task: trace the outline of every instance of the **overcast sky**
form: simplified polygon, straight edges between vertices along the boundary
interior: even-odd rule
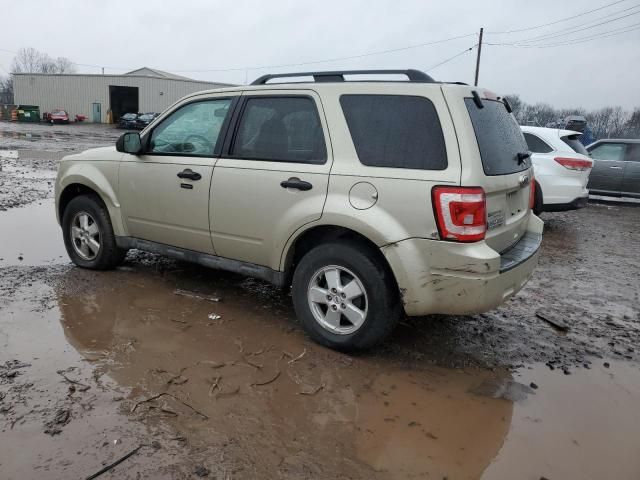
[[[475,36],[383,54],[303,66],[219,72],[195,71],[202,70],[282,65],[337,58],[406,47],[477,32],[482,25],[487,32],[513,31],[548,23],[607,5],[613,0],[586,0],[575,2],[552,0],[449,1],[405,0],[327,0],[313,1],[183,0],[177,1],[107,0],[3,0],[3,10],[7,14],[0,30],[0,49],[13,50],[31,46],[54,57],[63,56],[77,63],[106,66],[105,73],[119,73],[146,65],[198,79],[242,83],[268,72],[340,69],[386,68],[416,68],[429,72],[435,79],[473,83],[476,49],[435,68],[430,68],[476,44]],[[625,34],[598,38],[590,42],[541,48],[485,45],[482,50],[480,84],[500,94],[517,93],[527,102],[548,102],[557,107],[621,105],[629,109],[640,104],[640,1],[626,0],[587,15],[545,27],[507,34],[485,34],[486,43],[512,43],[525,40],[546,45],[586,38],[630,26],[637,28]],[[13,55],[0,50],[0,73],[7,74]],[[78,66],[80,72],[101,73],[99,68]],[[595,26],[625,15],[629,17]],[[547,34],[550,38],[529,40]]]

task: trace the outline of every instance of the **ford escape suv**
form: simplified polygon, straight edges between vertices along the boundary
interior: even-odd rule
[[[140,133],[124,133],[113,147],[99,148],[66,157],[60,163],[56,184],[56,209],[69,256],[79,266],[98,270],[113,268],[123,260],[128,249],[139,249],[263,279],[291,289],[295,311],[308,334],[323,345],[342,350],[367,349],[388,336],[403,313],[411,316],[478,313],[492,309],[523,288],[535,267],[544,224],[532,213],[534,194],[530,152],[508,104],[487,90],[462,84],[439,83],[418,70],[323,72],[266,75],[250,85],[205,91],[180,99]],[[393,80],[371,80],[393,74]]]

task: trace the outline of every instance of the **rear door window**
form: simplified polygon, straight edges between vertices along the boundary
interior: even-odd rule
[[[536,153],[549,153],[553,151],[553,148],[551,147],[545,142],[537,136],[527,132],[524,132],[523,134],[528,147],[531,152]]]
[[[629,144],[627,150],[627,154],[625,158],[626,161],[636,162],[640,162],[640,144]]]
[[[505,105],[499,101],[484,99],[482,101],[484,107],[479,109],[472,98],[465,98],[465,103],[472,122],[480,152],[484,173],[489,176],[498,175],[505,175],[524,171],[531,167],[530,159],[519,160],[518,153],[525,153],[529,150],[521,130],[515,119],[506,109]]]
[[[340,102],[359,159],[362,164],[369,166],[429,170],[442,170],[447,168],[447,156],[443,132],[435,106],[429,99],[423,97],[395,95],[341,95]]]
[[[561,140],[570,147],[577,153],[588,156],[590,154],[579,140],[579,135],[569,135],[567,136],[561,137]]]
[[[314,100],[308,97],[286,97],[255,97],[247,99],[238,128],[231,154],[232,156],[247,159],[317,164],[325,164],[327,157],[326,146],[318,112]]]

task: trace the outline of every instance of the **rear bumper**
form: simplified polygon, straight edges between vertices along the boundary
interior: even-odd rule
[[[425,239],[409,239],[381,248],[391,267],[400,289],[406,315],[417,316],[431,314],[468,314],[481,313],[495,308],[520,290],[530,278],[537,264],[544,222],[531,214],[526,234],[511,248],[501,254],[492,249],[484,242],[465,244]]]
[[[577,198],[572,201],[567,203],[547,204],[543,204],[543,211],[550,212],[556,212],[574,210],[583,208],[588,205],[588,196]]]

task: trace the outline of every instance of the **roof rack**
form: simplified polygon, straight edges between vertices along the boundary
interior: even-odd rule
[[[265,85],[270,80],[278,78],[307,77],[313,77],[314,82],[345,82],[344,75],[388,75],[401,74],[407,77],[409,82],[422,83],[435,83],[434,79],[425,73],[421,71],[413,69],[407,69],[405,70],[358,70],[334,71],[312,72],[288,73],[272,74],[263,75],[252,82],[251,85]]]

